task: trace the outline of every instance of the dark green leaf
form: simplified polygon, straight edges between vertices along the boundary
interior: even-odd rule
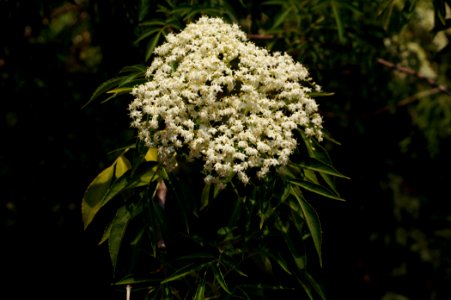
[[[346,200],[342,198],[329,189],[321,185],[306,181],[296,181],[292,180],[291,183],[311,192],[315,193],[322,196],[333,199],[342,201]]]
[[[159,42],[162,33],[160,30],[153,38],[149,43],[148,43],[146,52],[145,57],[146,60],[149,60]]]
[[[114,269],[115,269],[119,252],[126,229],[129,222],[139,211],[134,206],[133,208],[137,211],[131,211],[132,208],[123,206],[117,210],[116,215],[113,220],[111,226],[110,234],[108,242],[110,257]]]
[[[208,206],[209,202],[211,186],[211,184],[205,184],[203,190],[202,189],[201,200],[201,205],[200,210],[202,210]]]
[[[101,95],[114,88],[118,86],[119,84],[123,79],[122,77],[115,77],[117,78],[113,78],[104,82],[99,86],[96,89],[92,95],[89,101],[81,107],[83,108],[90,104],[90,103]]]
[[[322,300],[326,300],[326,296],[323,288],[309,273],[305,271],[304,274],[305,277],[310,284],[317,293],[321,298]]]
[[[275,18],[274,22],[272,26],[272,29],[278,28],[280,25],[286,21],[288,15],[291,13],[292,9],[290,8],[282,10],[280,12]]]
[[[320,266],[322,266],[322,256],[321,252],[322,236],[321,226],[319,218],[316,212],[313,208],[305,199],[297,188],[293,187],[292,191],[298,202],[300,206],[305,220],[308,228],[313,240],[319,259]]]
[[[211,264],[211,262],[207,262],[209,263],[199,264],[193,263],[182,268],[173,273],[172,275],[162,281],[161,280],[161,284],[166,284],[166,283],[178,280],[194,273],[202,269],[210,264]]]
[[[309,158],[299,163],[299,165],[305,168],[322,173],[324,173],[338,177],[349,179],[349,177],[345,176],[339,172],[332,166],[314,158]]]
[[[220,268],[213,264],[212,267],[212,269],[214,276],[215,279],[224,291],[231,295],[232,295],[232,293],[229,289],[227,285],[224,277],[220,269]]]
[[[205,294],[205,272],[204,274],[200,276],[200,279],[197,286],[196,292],[193,299],[196,300],[204,300]]]

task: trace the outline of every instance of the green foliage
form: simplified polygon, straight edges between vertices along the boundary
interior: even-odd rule
[[[226,294],[253,299],[267,289],[272,295],[277,291],[292,292],[304,290],[310,299],[325,298],[323,289],[309,273],[307,265],[310,260],[306,243],[312,243],[318,258],[318,265],[322,264],[321,244],[322,234],[319,218],[314,208],[307,200],[307,193],[312,193],[336,199],[341,199],[333,187],[324,193],[318,178],[345,177],[325,162],[320,162],[317,158],[326,154],[314,150],[307,139],[304,147],[310,148],[311,157],[303,158],[299,150],[298,161],[308,160],[315,162],[302,165],[294,162],[277,176],[266,179],[258,185],[245,187],[235,182],[219,192],[204,184],[197,167],[190,164],[168,175],[156,165],[155,149],[147,150],[139,145],[122,154],[95,178],[86,190],[82,213],[86,228],[105,207],[110,206],[109,224],[101,242],[108,242],[111,260],[116,271],[117,285],[132,285],[146,290],[149,297],[159,297],[162,288],[169,288],[172,294],[181,297],[216,297]],[[136,258],[132,253],[147,253]],[[163,183],[168,189],[161,194]],[[131,162],[124,155],[135,157]],[[308,183],[317,187],[311,189]],[[142,265],[150,266],[143,270]]]

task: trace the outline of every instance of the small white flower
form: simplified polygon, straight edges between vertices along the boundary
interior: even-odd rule
[[[270,170],[286,164],[298,144],[292,132],[297,128],[302,128],[308,137],[322,139],[322,119],[318,112],[318,105],[309,95],[313,87],[315,91],[321,91],[320,86],[312,82],[306,68],[287,54],[278,52],[272,54],[247,40],[246,35],[236,24],[231,25],[218,18],[201,17],[197,22],[190,24],[178,34],[168,34],[165,43],[155,49],[155,58],[146,73],[149,79],[146,83],[136,86],[131,93],[135,98],[129,105],[131,127],[138,129],[138,137],[150,147],[158,147],[160,161],[169,171],[177,166],[177,155],[186,155],[188,159],[200,159],[204,162],[205,181],[223,186],[232,175],[236,175],[243,184],[250,182],[249,172],[252,168],[260,179],[265,176]],[[182,149],[187,149],[187,153],[180,153]]]

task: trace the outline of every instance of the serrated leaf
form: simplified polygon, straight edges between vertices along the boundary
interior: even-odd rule
[[[320,266],[322,266],[322,256],[321,252],[322,236],[321,226],[319,218],[316,212],[313,208],[305,199],[297,188],[293,186],[292,190],[293,194],[297,200],[301,208],[302,213],[314,243],[315,248],[317,252],[319,259]]]

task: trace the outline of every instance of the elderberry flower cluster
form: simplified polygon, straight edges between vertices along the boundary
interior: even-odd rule
[[[320,87],[311,81],[307,69],[288,55],[277,52],[272,54],[251,42],[236,24],[230,25],[218,18],[201,17],[197,22],[190,24],[178,34],[169,34],[165,43],[155,49],[155,57],[147,72],[148,81],[135,87],[132,92],[134,99],[129,106],[132,127],[137,129],[139,138],[149,146],[158,148],[159,160],[168,170],[176,166],[176,156],[185,155],[188,160],[202,160],[205,174],[205,181],[211,183],[223,183],[235,176],[246,185],[254,173],[259,178],[264,177],[271,169],[286,165],[297,144],[292,130],[301,128],[307,137],[322,140],[322,120],[318,112],[318,104],[308,95],[313,90],[319,91]]]

